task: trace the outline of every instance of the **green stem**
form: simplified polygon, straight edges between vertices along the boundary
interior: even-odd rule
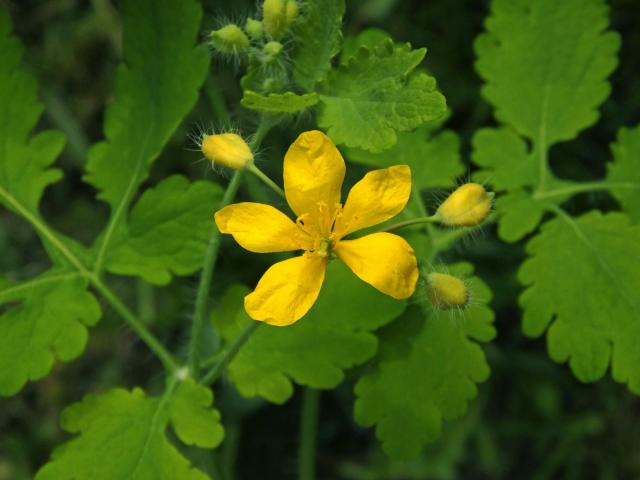
[[[191,335],[188,358],[188,365],[192,376],[198,376],[200,368],[200,356],[202,344],[202,337],[206,321],[206,317],[212,279],[220,246],[221,232],[214,226],[205,256],[196,298],[194,314],[192,324]],[[240,186],[244,171],[239,169],[233,175],[218,209],[225,207],[233,201]],[[272,126],[270,122],[263,120],[259,125],[250,143],[250,148],[253,153],[258,149],[265,136]]]
[[[256,176],[268,186],[277,194],[283,198],[285,198],[285,194],[284,190],[280,187],[263,172],[253,163],[246,169],[250,172]]]
[[[320,391],[310,388],[306,388],[303,393],[299,445],[298,480],[315,480],[315,463],[316,443],[318,419],[319,395]]]
[[[421,217],[396,223],[380,231],[388,232],[402,228],[413,225],[416,225],[428,223],[434,223],[438,222],[438,217],[434,216]]]
[[[179,368],[177,363],[169,351],[164,346],[107,286],[102,281],[97,275],[91,275],[89,278],[94,287],[110,304],[147,345],[158,357],[169,372],[174,372]]]
[[[592,182],[585,182],[561,188],[544,191],[538,191],[532,196],[536,199],[543,199],[567,195],[572,195],[580,193],[616,189],[640,189],[640,184],[631,182],[619,182],[597,181]]]
[[[255,321],[251,321],[248,325],[233,342],[225,352],[219,362],[215,365],[200,379],[199,383],[206,385],[212,385],[220,377],[225,369],[238,353],[253,333],[261,324],[261,322]]]

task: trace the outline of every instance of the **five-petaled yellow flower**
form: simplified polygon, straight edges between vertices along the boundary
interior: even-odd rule
[[[417,263],[413,249],[402,237],[386,232],[375,233],[353,240],[343,240],[351,233],[383,222],[398,214],[407,203],[411,190],[411,174],[409,166],[401,165],[369,172],[352,188],[344,205],[341,204],[341,188],[345,174],[345,163],[340,153],[328,137],[319,131],[309,131],[301,134],[288,150],[284,160],[284,188],[287,202],[297,217],[296,223],[272,206],[249,202],[230,205],[215,213],[215,220],[220,232],[232,235],[241,246],[250,251],[260,253],[305,250],[302,255],[276,263],[266,271],[254,291],[245,297],[244,305],[247,312],[253,319],[280,326],[289,325],[305,315],[317,299],[324,279],[327,263],[332,253],[345,262],[358,277],[384,293],[398,299],[408,298],[414,292],[418,276]]]

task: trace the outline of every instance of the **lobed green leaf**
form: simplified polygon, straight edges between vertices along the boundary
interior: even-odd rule
[[[611,191],[621,204],[624,209],[631,217],[636,222],[640,222],[640,125],[632,128],[622,128],[618,133],[617,139],[611,148],[614,161],[608,164],[607,180],[611,183]]]
[[[246,108],[264,113],[287,114],[292,114],[301,112],[312,107],[318,103],[318,97],[316,93],[311,93],[299,95],[292,92],[288,92],[281,94],[270,94],[266,96],[248,90],[244,92],[241,104]]]

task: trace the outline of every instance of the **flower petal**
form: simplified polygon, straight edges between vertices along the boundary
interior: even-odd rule
[[[245,309],[251,318],[276,326],[284,326],[294,323],[305,315],[315,302],[318,296],[324,279],[327,259],[310,253],[276,263],[267,270],[260,280],[254,291],[245,297]]]
[[[352,188],[343,209],[342,215],[337,218],[335,230],[341,237],[355,231],[381,223],[393,217],[402,211],[410,197],[411,189],[411,171],[408,165],[399,165],[383,169],[375,170],[368,173],[357,183]]]
[[[231,234],[242,247],[250,251],[260,253],[291,251],[305,248],[301,233],[292,220],[274,207],[260,203],[244,202],[227,206],[215,213],[215,221],[221,233]]]
[[[398,299],[408,298],[413,294],[418,277],[417,261],[413,249],[403,238],[393,234],[382,232],[365,236],[359,239],[342,241],[338,242],[334,250],[340,259],[344,261],[357,276],[383,293]]]
[[[284,188],[289,205],[296,215],[300,216],[306,213],[316,216],[318,209],[318,204],[322,202],[328,210],[326,214],[331,219],[341,199],[341,188],[345,174],[345,163],[340,153],[330,139],[320,131],[309,131],[301,134],[290,147],[285,156],[284,163]]]

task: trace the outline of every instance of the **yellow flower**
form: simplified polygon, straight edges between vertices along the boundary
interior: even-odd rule
[[[256,203],[240,203],[227,206],[215,214],[216,224],[222,233],[231,234],[238,243],[247,250],[260,253],[305,250],[302,255],[275,264],[266,271],[254,291],[245,297],[245,309],[253,319],[280,326],[289,325],[305,315],[317,299],[324,279],[327,263],[332,253],[345,262],[358,277],[384,293],[398,299],[408,298],[414,292],[418,275],[417,263],[413,249],[402,237],[386,232],[375,233],[353,240],[343,240],[351,233],[383,222],[398,214],[407,203],[411,190],[411,173],[408,166],[402,165],[368,172],[351,190],[343,207],[341,203],[341,188],[345,173],[345,163],[340,153],[328,137],[318,130],[302,133],[288,150],[284,160],[284,188],[288,204],[297,216],[296,223],[272,206]]]
[[[474,226],[483,222],[490,213],[494,194],[486,191],[482,185],[475,183],[466,183],[456,189],[440,206],[435,214],[441,223],[450,226]]]
[[[204,135],[201,140],[200,148],[206,158],[214,164],[238,170],[245,168],[245,166],[253,161],[253,155],[250,148],[241,136],[233,133],[225,133],[221,134]]]

